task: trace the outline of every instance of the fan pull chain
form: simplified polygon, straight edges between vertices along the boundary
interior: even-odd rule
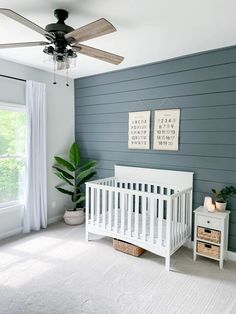
[[[66,86],[68,87],[69,86],[68,77],[68,69],[67,67],[66,74]]]

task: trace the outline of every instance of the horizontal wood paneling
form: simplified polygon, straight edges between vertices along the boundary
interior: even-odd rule
[[[222,106],[218,106],[191,108],[182,108],[181,113],[181,120],[193,119],[191,120],[204,119],[202,120],[211,119],[231,118],[235,113],[235,108],[234,110],[235,105],[226,105]],[[81,124],[88,124],[93,123],[96,115],[96,123],[113,122],[115,123],[126,122],[128,121],[127,110],[126,106],[123,108],[124,112],[117,112],[114,116],[114,112],[110,113],[109,112],[99,113],[88,113],[86,105],[83,109],[80,108],[77,113],[77,121]],[[106,109],[108,109],[108,105]]]
[[[169,154],[185,155],[194,156],[192,155],[198,156],[202,156],[202,152],[205,151],[204,155],[208,157],[215,157],[216,155],[219,157],[225,157],[232,158],[235,151],[234,145],[215,145],[209,144],[207,147],[206,144],[180,144],[180,150],[173,152],[170,151]],[[100,141],[83,141],[82,145],[83,145],[84,149],[89,150],[91,149],[95,151],[101,151],[126,152],[127,150],[127,142],[120,142],[118,146],[116,142]],[[150,152],[142,151],[143,154],[152,154],[156,155],[155,151],[151,150]],[[136,150],[132,150],[133,153],[138,153],[141,151]],[[162,155],[167,153],[164,151],[158,152]]]
[[[144,100],[140,99],[137,101],[129,101],[123,102],[119,101],[118,103],[113,102],[109,102],[106,104],[100,104],[99,106],[95,104],[90,106],[84,105],[82,101],[76,101],[77,105],[79,103],[79,107],[76,106],[76,114],[80,113],[83,114],[99,114],[116,113],[129,111],[142,110],[146,110],[147,108],[151,110],[159,109],[166,106],[168,102],[168,108],[176,108],[177,106],[182,109],[183,108],[196,108],[217,106],[232,105],[236,105],[236,91],[228,91],[230,92],[214,93],[199,95],[191,95],[174,97],[170,97],[170,96]]]
[[[200,132],[180,132],[180,143],[195,144],[204,144],[208,145],[209,143],[217,145],[220,144],[222,145],[227,144],[231,145],[236,143],[236,139],[235,132],[228,132],[227,134],[224,132],[208,132],[206,137],[206,132],[198,131]],[[86,133],[82,132],[80,133],[76,132],[77,138],[83,139],[86,141],[97,141],[120,142],[127,142],[127,133],[108,133],[106,132],[102,133],[90,132]]]
[[[229,78],[225,78],[207,81],[208,82],[201,82],[181,83],[173,85],[164,86],[142,89],[124,91],[120,90],[115,93],[111,94],[107,94],[91,96],[81,97],[77,93],[75,99],[82,105],[98,105],[108,103],[117,103],[129,101],[136,101],[153,99],[185,96],[192,95],[199,95],[213,93],[217,93],[236,90],[236,77]]]
[[[194,208],[202,204],[206,195],[211,195],[211,188],[219,189],[226,185],[232,184],[236,186],[236,47],[230,47],[225,49],[221,49],[128,69],[78,79],[75,83],[75,98],[76,140],[80,143],[84,158],[92,158],[98,160],[97,171],[97,177],[113,176],[115,164],[176,170],[194,171],[194,191],[193,198]],[[180,141],[180,149],[176,152],[170,152],[150,150],[127,150],[128,111],[164,109],[165,108],[181,108]],[[230,199],[229,204],[230,212],[229,249],[236,252],[236,199]],[[152,111],[151,118],[151,147],[152,145],[153,119],[154,115]]]
[[[96,85],[108,84],[109,83],[141,78],[155,75],[159,74],[160,75],[170,73],[175,73],[179,71],[187,71],[193,69],[204,68],[208,68],[212,66],[219,65],[234,63],[236,61],[235,54],[235,47],[230,47],[226,49],[220,49],[203,53],[181,57],[147,65],[139,66],[131,68],[124,70],[116,71],[100,75],[96,75],[82,78],[76,81],[75,84],[76,89],[79,88],[90,87]]]
[[[188,83],[193,82],[198,82],[202,81],[206,82],[210,80],[214,80],[229,77],[235,77],[236,69],[236,63],[231,63],[233,64],[222,65],[208,68],[204,68],[191,70],[168,74],[159,75],[137,79],[135,80],[133,79],[120,82],[112,82],[108,84],[104,85],[97,85],[92,87],[84,88],[80,89],[79,98],[89,96],[111,94],[121,91],[137,90],[141,88],[144,89],[149,89],[155,87],[167,86],[171,85]]]
[[[236,132],[235,118],[229,119],[228,117],[224,123],[223,119],[214,119],[204,120],[198,119],[200,120],[182,120],[180,127],[180,132],[196,132],[199,130],[206,132],[212,132],[216,131],[225,132]],[[92,128],[91,129],[91,124],[82,123],[78,123],[76,127],[76,132],[82,133],[92,132],[92,129],[96,129],[96,132],[110,132],[114,133],[118,132],[123,133],[128,133],[128,126],[127,121],[123,122],[112,122],[96,123],[92,124]]]

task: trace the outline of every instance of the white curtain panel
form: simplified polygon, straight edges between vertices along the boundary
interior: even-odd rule
[[[47,227],[47,180],[46,176],[47,172],[46,157],[46,86],[42,83],[31,81],[26,81],[26,108],[28,124],[27,151],[26,176],[26,194],[24,215],[23,228],[24,233],[30,232],[32,230],[36,231]]]

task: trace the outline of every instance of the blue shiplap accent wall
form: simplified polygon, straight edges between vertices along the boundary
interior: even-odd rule
[[[194,209],[202,204],[205,196],[211,194],[211,188],[219,189],[226,185],[232,184],[236,186],[236,47],[230,47],[225,49],[221,49],[127,69],[78,79],[75,82],[75,88],[76,140],[80,143],[84,157],[98,160],[97,172],[99,177],[113,176],[115,164],[177,170],[194,171]],[[152,110],[167,108],[181,108],[180,141],[180,148],[178,152],[174,152],[147,150],[127,150],[128,111]],[[236,200],[231,198],[229,206],[232,211],[230,218],[229,250],[236,252]],[[152,111],[151,123],[153,128],[153,115]]]

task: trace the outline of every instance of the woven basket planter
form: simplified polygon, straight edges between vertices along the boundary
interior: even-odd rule
[[[137,257],[144,253],[145,250],[142,248],[132,244],[116,239],[113,239],[113,247],[117,250],[133,256],[135,256]]]

